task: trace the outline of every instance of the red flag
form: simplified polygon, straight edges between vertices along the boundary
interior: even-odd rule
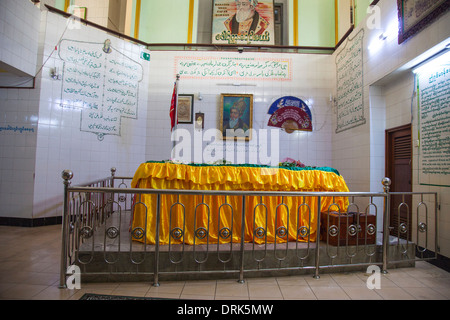
[[[176,107],[177,99],[177,85],[175,81],[174,87],[171,104],[170,111],[171,126],[171,130],[172,132],[175,126],[176,117],[176,113],[177,105]]]

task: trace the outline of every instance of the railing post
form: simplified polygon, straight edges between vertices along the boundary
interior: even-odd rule
[[[116,171],[116,168],[114,167],[113,166],[110,170],[111,174],[110,183],[110,187],[113,188],[115,187],[115,183],[114,183]],[[110,209],[111,211],[107,214],[112,214],[114,211],[114,206],[113,201],[114,203],[115,194],[113,191],[109,196],[109,200],[107,200],[112,202],[111,205]],[[105,195],[106,197],[106,194]]]
[[[157,196],[156,207],[156,222],[155,243],[155,256],[154,277],[154,281],[153,285],[154,287],[158,287],[160,286],[159,281],[159,242],[160,216],[160,208],[161,200],[160,198],[161,196],[158,192]]]
[[[435,253],[435,259],[440,251],[439,240],[439,210],[438,195],[436,192],[434,195],[435,220],[435,226],[434,224],[435,230],[435,249],[434,247]]]
[[[69,212],[69,194],[68,189],[72,181],[70,181],[73,177],[72,171],[68,170],[64,170],[61,175],[64,181],[64,197],[62,219],[62,230],[61,251],[60,274],[60,280],[59,289],[67,289],[66,279],[67,257],[67,250],[68,246],[67,237],[68,232]]]
[[[238,282],[240,283],[244,283],[244,246],[245,240],[244,242],[245,232],[245,196],[242,196],[242,204],[241,223],[241,249],[240,247],[241,253],[240,251],[241,256],[241,260],[240,273]]]
[[[383,217],[383,250],[382,259],[383,263],[382,268],[382,273],[388,273],[387,269],[388,259],[389,236],[390,213],[390,195],[389,191],[391,183],[391,180],[386,177],[382,179],[382,182],[385,194],[386,194],[385,201]]]
[[[117,168],[113,167],[109,170],[111,170],[111,187],[114,188],[114,179],[116,171],[116,169]]]
[[[320,228],[321,208],[321,196],[318,196],[317,211],[317,216],[316,237],[316,242],[315,263],[315,272],[314,276],[315,280],[320,278],[319,272],[320,258]]]

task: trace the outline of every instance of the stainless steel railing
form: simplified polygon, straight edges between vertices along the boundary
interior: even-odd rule
[[[438,221],[437,194],[430,192],[393,193],[389,191],[390,179],[383,179],[384,192],[272,192],[238,191],[173,190],[131,188],[126,184],[133,178],[116,176],[114,167],[110,177],[81,186],[71,186],[72,173],[67,170],[62,173],[64,188],[64,208],[63,212],[60,287],[66,288],[67,268],[74,265],[80,266],[85,274],[107,275],[112,274],[142,274],[152,276],[154,285],[158,287],[160,274],[225,273],[239,273],[239,282],[244,282],[244,272],[313,269],[315,278],[319,278],[321,269],[338,267],[380,265],[383,272],[387,272],[388,264],[401,262],[435,258],[438,251]],[[390,236],[390,215],[400,215],[401,208],[410,207],[403,200],[398,208],[390,209],[390,199],[392,194],[418,198],[413,223],[399,224],[398,231],[404,238]],[[147,220],[149,208],[142,200],[142,195],[156,195],[156,225],[154,230],[147,230],[146,220],[143,227],[132,228],[131,222],[133,209],[142,205]],[[326,199],[333,199],[327,213],[338,211],[338,223],[330,225],[330,221],[321,221],[321,204]],[[161,216],[169,220],[169,245],[159,245]],[[263,197],[277,197],[281,200],[274,210],[274,221],[268,221],[268,207],[263,201]],[[213,196],[226,197],[217,212],[213,212],[204,197]],[[161,198],[167,195],[177,195],[168,212],[161,212]],[[217,216],[217,245],[210,243],[212,215]],[[295,212],[290,212],[286,202],[290,196],[302,199]],[[227,201],[231,197],[240,197],[243,209],[239,212]],[[345,212],[337,205],[336,196],[349,198],[349,205]],[[186,195],[202,197],[199,203],[183,203],[179,198]],[[194,205],[194,224],[188,224],[186,220],[186,208]],[[269,222],[274,226],[275,241],[270,244],[267,240]],[[173,213],[177,208],[182,210],[182,223],[174,223]],[[207,226],[196,226],[197,216],[206,213]],[[253,240],[250,244],[244,242],[245,228],[251,228]],[[194,234],[194,243],[188,246],[184,240],[188,229]],[[154,233],[156,241],[153,246],[142,240],[149,233]],[[289,241],[291,218],[295,216],[294,241]],[[252,209],[247,206],[249,197],[259,197],[259,201]],[[356,219],[341,218],[342,213],[356,212]],[[207,265],[214,259],[213,253],[217,255],[214,263],[221,267],[208,269]],[[252,213],[253,225],[246,225],[245,216]],[[256,225],[256,215],[263,215],[263,225]],[[315,199],[318,207],[311,207],[305,199]],[[240,236],[240,243],[233,243],[233,235],[237,232]],[[369,243],[367,238],[378,235],[378,241]],[[300,214],[306,212],[306,223],[301,223]],[[374,224],[367,221],[368,214],[378,221]],[[316,238],[312,239],[311,226],[316,228]],[[331,238],[343,240],[332,246]],[[232,222],[240,220],[241,228],[237,228]],[[225,227],[224,220],[231,221],[231,225]],[[206,243],[200,244],[196,242],[206,239]],[[90,265],[100,269],[89,270]],[[321,233],[321,225],[327,225]],[[317,219],[313,225],[313,216]],[[410,225],[416,226],[413,231]]]

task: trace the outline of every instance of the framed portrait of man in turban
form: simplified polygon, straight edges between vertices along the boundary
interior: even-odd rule
[[[212,39],[212,43],[217,44],[251,44],[274,45],[275,41],[274,36],[274,7],[273,0],[214,0],[213,8]]]
[[[253,94],[221,94],[220,130],[221,130],[223,139],[245,140],[247,141],[251,140],[251,133],[253,117]]]

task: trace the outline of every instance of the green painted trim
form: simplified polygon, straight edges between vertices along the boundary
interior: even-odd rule
[[[339,170],[329,167],[315,167],[309,166],[305,167],[285,166],[270,166],[266,165],[248,164],[213,164],[195,163],[183,164],[196,167],[239,167],[270,168],[274,168],[290,170],[295,171],[308,171],[312,170],[330,172],[334,173],[340,176]],[[145,163],[173,163],[169,160],[165,161],[160,161],[150,160]]]

